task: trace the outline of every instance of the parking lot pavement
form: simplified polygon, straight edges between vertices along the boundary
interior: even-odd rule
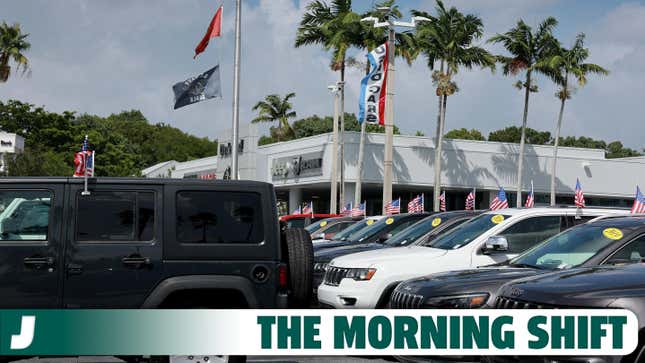
[[[341,357],[336,356],[320,357],[279,356],[271,357],[257,357],[253,356],[248,358],[248,363],[324,363],[328,362],[343,363],[386,363],[389,361],[383,359],[375,358]],[[17,361],[20,363],[119,363],[124,362],[118,358],[101,356],[102,357],[74,357],[52,358],[34,358]]]

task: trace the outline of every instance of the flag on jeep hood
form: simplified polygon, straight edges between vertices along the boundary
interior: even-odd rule
[[[178,108],[212,98],[221,97],[221,87],[219,69],[219,65],[216,66],[196,77],[190,78],[182,82],[177,83],[173,86],[173,90],[175,98],[174,110]]]

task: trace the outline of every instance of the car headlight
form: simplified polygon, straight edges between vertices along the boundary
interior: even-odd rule
[[[328,262],[325,262],[321,263],[315,263],[314,266],[313,271],[314,269],[314,273],[324,273],[326,270],[329,263]]]
[[[369,280],[373,277],[376,272],[376,269],[372,268],[349,268],[345,277],[353,279],[357,281],[365,281]]]
[[[454,296],[444,296],[428,298],[424,303],[427,307],[431,308],[452,309],[468,309],[479,308],[486,304],[489,297],[489,293],[476,293],[478,294],[473,294]]]

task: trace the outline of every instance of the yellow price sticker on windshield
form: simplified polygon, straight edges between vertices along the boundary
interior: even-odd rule
[[[438,218],[434,218],[431,223],[432,227],[437,227],[441,222],[442,221],[441,218],[437,217]]]
[[[320,223],[320,227],[323,227],[327,225],[327,221],[323,221]]]
[[[498,224],[504,221],[505,219],[506,218],[502,215],[497,214],[499,215],[494,215],[491,219],[491,220],[494,224]]]
[[[618,240],[622,238],[624,233],[620,230],[616,228],[607,228],[603,230],[603,235],[607,238],[613,240]]]
[[[387,218],[385,222],[388,225],[392,224],[394,221],[394,219],[390,217],[391,218]]]
[[[366,223],[368,226],[373,224],[374,222],[374,220],[372,219],[370,219],[366,221]]]

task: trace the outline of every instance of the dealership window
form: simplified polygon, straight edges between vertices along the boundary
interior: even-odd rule
[[[561,216],[543,216],[530,218],[520,221],[508,228],[498,235],[506,237],[509,247],[509,253],[520,253],[535,245],[560,232],[561,220]]]
[[[251,244],[261,243],[263,239],[262,203],[259,193],[195,191],[183,191],[176,194],[176,217],[177,239],[183,243],[212,244],[246,243]]]
[[[52,193],[48,191],[0,191],[0,241],[46,241],[48,237],[50,214],[52,197]]]
[[[91,195],[85,196],[78,194],[77,199],[77,217],[76,236],[78,241],[152,241],[154,236],[155,214],[154,192],[94,191]]]

